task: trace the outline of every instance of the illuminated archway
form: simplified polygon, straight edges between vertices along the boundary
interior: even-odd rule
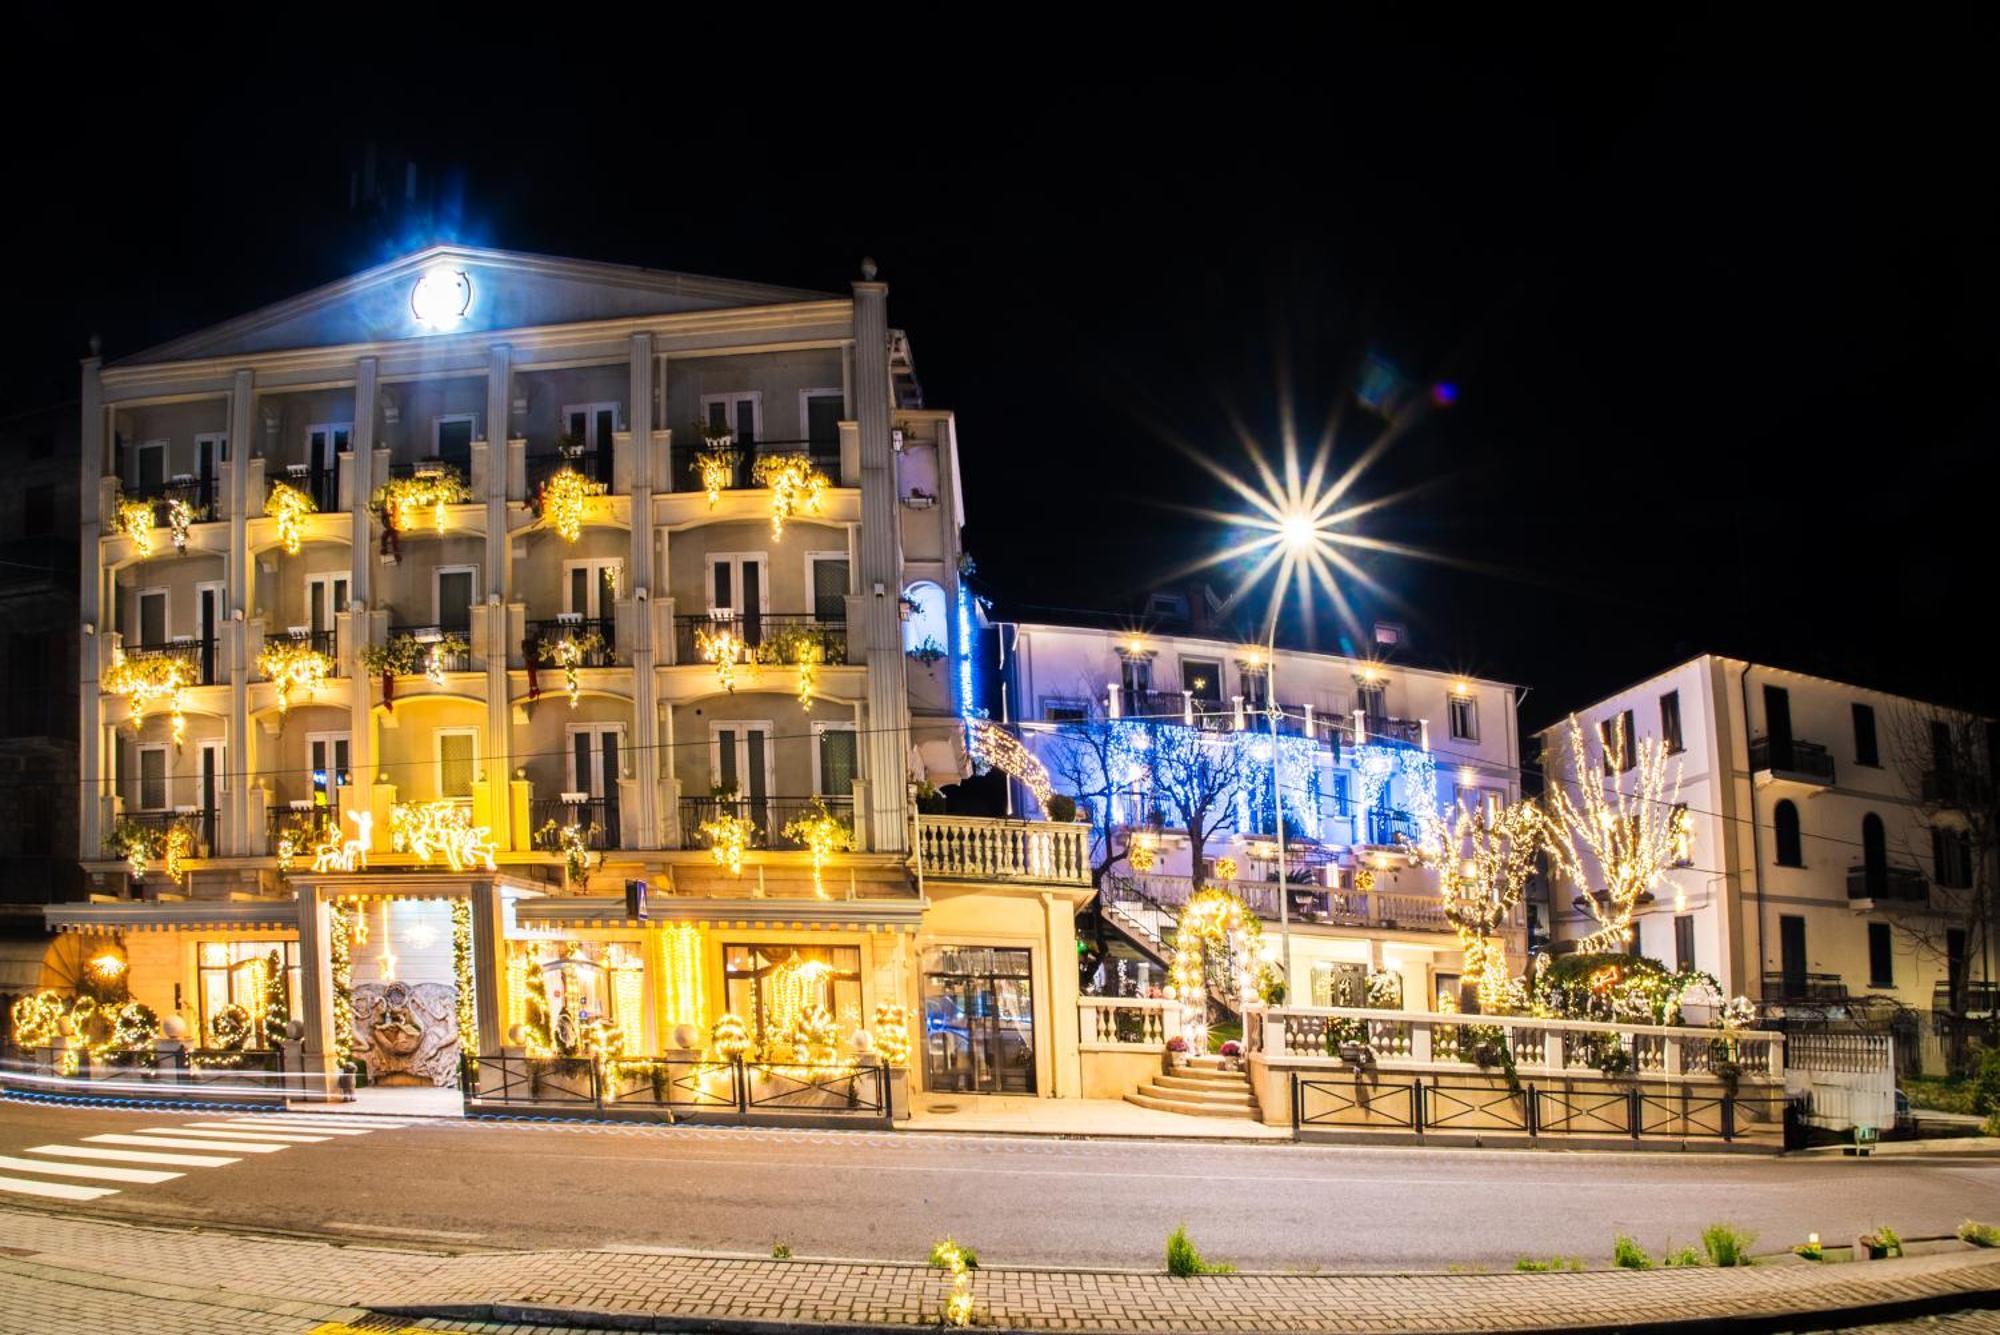
[[[1240,1007],[1256,999],[1269,967],[1262,957],[1262,923],[1245,901],[1226,891],[1212,888],[1192,894],[1179,915],[1168,992],[1186,1007],[1201,1007],[1208,994],[1208,964],[1211,957],[1223,964],[1222,990],[1235,993]]]

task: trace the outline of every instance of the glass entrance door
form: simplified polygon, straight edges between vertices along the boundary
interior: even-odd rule
[[[929,1092],[1035,1094],[1036,1080],[1030,951],[1023,949],[956,946],[927,951],[924,985],[925,1086]]]

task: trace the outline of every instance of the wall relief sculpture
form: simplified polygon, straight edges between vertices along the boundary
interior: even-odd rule
[[[371,1083],[453,1085],[457,1078],[459,1048],[456,1024],[455,990],[450,984],[389,982],[357,985],[353,991],[355,1051],[365,1059]]]

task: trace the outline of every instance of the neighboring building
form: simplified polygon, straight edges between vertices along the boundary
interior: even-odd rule
[[[1622,719],[1628,738],[1663,740],[1675,759],[1692,835],[1688,866],[1668,872],[1669,884],[1635,916],[1633,952],[1714,973],[1728,993],[1758,999],[1773,1015],[1879,1019],[1899,1014],[1906,1042],[1941,1031],[1921,1016],[1991,1018],[1995,960],[1991,939],[1967,919],[1977,874],[1973,849],[1949,798],[1972,794],[1990,803],[1993,756],[1991,722],[1878,691],[1720,656],[1703,655],[1575,712],[1591,755],[1600,755],[1600,731]],[[1578,888],[1559,881],[1553,886],[1556,949],[1595,926],[1574,901]],[[1542,770],[1548,783],[1574,781],[1567,722],[1539,734]]]
[[[1368,974],[1398,974],[1406,1008],[1436,1010],[1441,993],[1457,997],[1461,959],[1429,873],[1410,865],[1400,840],[1417,833],[1413,818],[1425,789],[1438,812],[1457,802],[1512,801],[1520,794],[1515,686],[1409,663],[1400,628],[1383,624],[1369,658],[1278,649],[1275,680],[1284,762],[1288,902],[1282,907],[1291,939],[1291,1002],[1301,1005],[1363,1004]],[[1203,881],[1232,889],[1258,910],[1275,955],[1279,918],[1277,825],[1271,787],[1270,658],[1264,646],[1230,634],[1223,607],[1203,588],[1154,593],[1139,616],[1093,626],[1024,619],[998,625],[1003,698],[990,704],[994,717],[1013,722],[1051,768],[1057,790],[1077,792],[1062,763],[1065,730],[1115,728],[1118,720],[1144,719],[1215,735],[1219,744],[1242,748],[1249,781],[1226,802],[1227,814],[1203,849]],[[1137,840],[1158,845],[1152,866],[1142,872],[1119,860],[1108,869],[1104,921],[1128,940],[1111,948],[1094,986],[1113,995],[1156,987],[1166,954],[1160,939],[1193,888],[1190,841],[1175,812],[1136,767],[1110,794],[1108,838],[1116,851]],[[1516,970],[1525,964],[1525,915],[1516,914],[1504,942]],[[1017,811],[1031,800],[1017,788]]]
[[[0,1000],[41,986],[45,937],[42,907],[72,897],[82,881],[74,857],[77,836],[75,790],[77,780],[75,635],[78,582],[75,541],[78,507],[75,460],[78,434],[77,405],[72,404],[0,419],[0,467],[9,483],[0,513],[7,537],[0,539],[0,720]]]
[[[910,786],[962,778],[970,619],[960,581],[961,498],[953,414],[921,406],[905,337],[886,325],[886,286],[865,273],[848,296],[460,247],[435,247],[138,355],[84,367],[82,422],[82,648],[80,853],[92,900],[49,910],[53,926],[113,943],[134,994],[210,1043],[229,1005],[257,1009],[264,961],[283,956],[291,1013],[305,1019],[308,1062],[323,1070],[336,1051],[332,932],[349,935],[355,999],[397,982],[464,986],[450,959],[455,900],[474,903],[479,1048],[494,1052],[525,1018],[527,971],[544,968],[554,1015],[607,1018],[634,1049],[657,1053],[734,1009],[761,1035],[819,1003],[849,1043],[886,1002],[929,1017],[911,1064],[920,1091],[1075,1095],[1074,906],[1089,894],[1073,875],[994,877],[956,864],[912,867]],[[459,820],[490,833],[497,870],[453,871],[409,843],[423,821]],[[171,699],[93,689],[171,660],[188,673],[176,739]],[[537,506],[547,479],[572,473],[597,487],[571,536]],[[797,822],[823,808],[845,828],[853,850],[805,851]],[[280,482],[311,500],[294,542],[266,503]],[[266,675],[272,648],[329,674],[285,691]],[[368,871],[315,871],[316,848],[365,845]],[[783,517],[765,465],[791,464],[800,506]],[[392,533],[373,500],[384,490],[417,498]],[[591,870],[567,875],[563,829],[590,846]],[[624,885],[651,883],[650,919],[629,913]],[[722,864],[731,829],[747,846],[739,874]],[[168,838],[185,841],[175,879],[163,864]],[[121,854],[136,843],[148,865],[134,877]],[[463,496],[427,496],[460,477]]]

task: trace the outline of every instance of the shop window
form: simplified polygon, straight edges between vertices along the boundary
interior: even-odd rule
[[[287,1016],[298,1016],[299,968],[296,941],[201,942],[197,947],[200,1036],[204,1046],[215,1046],[214,1021],[227,1006],[240,1007],[251,1026],[247,1047],[267,1047],[261,1024],[270,1003],[265,989],[274,953],[283,968]]]
[[[1037,1088],[1030,951],[1024,949],[953,946],[926,951],[923,994],[925,1086],[932,1093],[1034,1094]]]
[[[559,1052],[573,1052],[585,1045],[592,1026],[600,1022],[620,1032],[626,1052],[646,1052],[643,950],[638,942],[571,941],[557,947],[541,947],[538,957],[531,946],[530,958],[542,971],[552,1037]]]
[[[848,1052],[854,1032],[862,1026],[861,961],[858,946],[725,945],[726,1008],[747,1021],[767,1061],[806,1060],[806,1053],[797,1050],[793,1037],[799,1018],[814,1007],[825,1009],[839,1027],[841,1052]]]

